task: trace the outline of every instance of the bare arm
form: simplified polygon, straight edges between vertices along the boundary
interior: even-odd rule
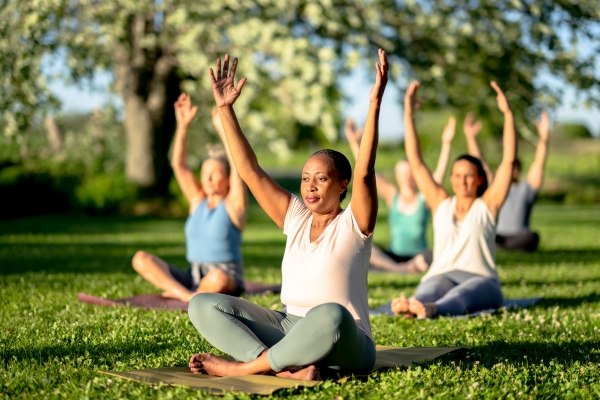
[[[230,166],[229,191],[225,201],[226,210],[233,224],[241,231],[244,229],[246,221],[246,215],[248,200],[246,185],[238,173],[231,155],[223,127],[217,110],[212,109],[212,122],[224,146]]]
[[[423,194],[428,205],[434,215],[441,201],[450,196],[434,179],[433,176],[423,160],[419,142],[414,124],[414,112],[419,106],[419,102],[417,99],[417,94],[419,86],[419,82],[413,81],[407,91],[405,97],[405,108],[404,112],[405,130],[405,137],[404,139],[406,154],[418,187]]]
[[[537,191],[540,189],[543,181],[545,162],[547,157],[548,141],[550,126],[549,118],[547,112],[543,110],[540,121],[536,125],[540,137],[538,143],[536,150],[535,158],[529,170],[527,179],[530,186]]]
[[[356,129],[353,119],[348,119],[345,124],[345,134],[350,146],[353,155],[356,161],[358,155],[360,139],[363,133],[361,129]],[[390,206],[397,191],[396,187],[385,179],[383,176],[376,172],[375,171],[377,191],[378,195],[382,197],[388,206]]]
[[[234,78],[238,59],[234,59],[231,71],[229,71],[229,56],[226,54],[223,69],[221,69],[221,60],[217,59],[217,78],[211,67],[210,72],[213,88],[213,92],[219,115],[222,122],[227,143],[235,166],[241,178],[248,186],[263,209],[281,229],[284,223],[291,196],[289,192],[280,187],[258,164],[257,157],[243,133],[241,129],[233,108],[233,105],[239,96],[246,81],[245,77],[239,81],[237,88],[234,84]]]
[[[191,213],[195,208],[206,196],[202,188],[200,183],[186,162],[187,152],[186,145],[188,129],[197,112],[197,106],[192,107],[189,95],[182,93],[174,105],[177,123],[177,128],[175,136],[171,165],[176,179],[183,193],[189,204]]]
[[[507,195],[511,185],[513,165],[516,158],[517,148],[516,133],[513,114],[509,104],[504,94],[495,82],[491,82],[491,85],[497,93],[498,106],[500,110],[504,115],[503,150],[503,155],[501,163],[496,173],[494,181],[489,187],[483,195],[482,198],[494,216],[497,217],[499,211]]]
[[[479,133],[482,128],[482,123],[479,121],[475,121],[472,113],[468,113],[464,120],[463,129],[464,134],[467,142],[468,150],[469,155],[473,156],[481,160],[488,181],[488,185],[492,184],[493,179],[493,175],[492,171],[488,165],[483,158],[477,142],[476,137]]]
[[[351,205],[352,212],[360,230],[365,235],[369,235],[374,231],[378,209],[377,188],[374,168],[378,141],[378,128],[380,107],[388,77],[388,64],[385,52],[379,48],[379,58],[381,65],[376,64],[377,74],[375,83],[370,92],[370,105],[362,139],[356,160],[354,172],[355,177]]]
[[[447,166],[449,159],[451,148],[451,143],[455,133],[456,121],[455,117],[450,117],[448,123],[445,127],[442,136],[442,147],[436,168],[433,174],[433,178],[438,185],[442,185]]]

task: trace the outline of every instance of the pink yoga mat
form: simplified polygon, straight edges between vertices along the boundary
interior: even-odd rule
[[[145,294],[119,299],[110,299],[98,297],[83,293],[78,293],[78,299],[82,302],[96,305],[111,306],[128,306],[146,309],[156,309],[179,310],[187,311],[188,303],[177,299],[167,298],[157,294]],[[249,282],[245,282],[245,294],[277,293],[281,291],[281,285],[264,285],[259,283]]]

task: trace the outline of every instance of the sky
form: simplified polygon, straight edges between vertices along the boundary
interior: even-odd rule
[[[50,89],[62,101],[62,112],[89,112],[109,102],[119,105],[123,104],[118,95],[111,93],[109,89],[113,78],[108,72],[96,75],[91,83],[82,86],[66,85],[62,80],[50,81]],[[341,86],[348,100],[342,107],[343,118],[352,117],[360,126],[365,121],[368,109],[368,95],[374,75],[360,66],[349,76],[342,78]],[[380,115],[380,136],[382,141],[400,141],[403,135],[403,123],[400,90],[390,82],[387,87]],[[562,122],[576,122],[585,124],[595,137],[600,137],[600,109],[587,110],[580,107],[571,107],[575,99],[575,93],[574,89],[567,87],[564,92],[563,105],[551,114],[552,121]]]

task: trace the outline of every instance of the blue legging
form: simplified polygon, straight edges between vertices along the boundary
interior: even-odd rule
[[[463,275],[465,279],[456,279],[451,273],[447,274],[435,275],[420,283],[413,297],[423,303],[434,303],[437,307],[437,314],[441,316],[463,315],[467,312],[474,312],[489,309],[496,309],[502,306],[503,300],[503,296],[500,283],[496,280],[472,274]]]
[[[368,374],[374,366],[376,353],[374,343],[358,327],[350,312],[344,307],[335,303],[325,303],[311,309],[304,318],[261,307],[245,300],[227,295],[211,293],[200,293],[193,297],[188,308],[189,317],[198,331],[211,345],[241,361],[246,362],[256,359],[264,350],[268,349],[267,355],[270,366],[276,373],[288,367],[313,365],[358,374]]]

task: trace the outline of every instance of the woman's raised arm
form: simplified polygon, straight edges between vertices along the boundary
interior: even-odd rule
[[[439,185],[443,185],[443,178],[444,178],[451,151],[451,143],[455,133],[456,120],[454,117],[450,117],[450,118],[444,129],[442,136],[442,146],[436,168],[433,174],[433,178]]]
[[[375,170],[375,163],[378,140],[378,126],[381,103],[388,77],[388,64],[385,52],[379,48],[378,53],[381,65],[376,63],[376,81],[370,92],[370,101],[369,110],[356,160],[354,172],[355,177],[351,205],[352,212],[360,230],[365,235],[369,235],[374,231],[378,209],[378,203]]]
[[[197,112],[197,106],[192,106],[188,94],[182,93],[174,104],[177,127],[175,136],[171,163],[174,174],[179,186],[187,200],[190,208],[190,214],[196,207],[206,196],[197,178],[186,162],[187,154],[186,144],[188,129]]]
[[[529,185],[536,191],[540,189],[543,181],[545,164],[547,156],[548,146],[548,140],[550,128],[550,123],[548,113],[544,110],[541,115],[540,121],[535,124],[539,135],[539,140],[536,149],[534,161],[530,167],[527,178]]]
[[[501,163],[497,171],[493,182],[482,196],[482,198],[494,216],[496,217],[509,191],[512,182],[513,166],[516,159],[517,149],[516,133],[513,114],[509,104],[504,94],[495,82],[491,81],[491,85],[497,94],[498,107],[504,115],[503,150],[503,155]]]
[[[237,169],[231,155],[223,127],[217,110],[213,109],[211,112],[213,125],[218,133],[224,147],[228,161],[230,165],[229,191],[225,201],[227,212],[234,225],[241,231],[244,229],[246,221],[246,214],[248,202],[247,188],[244,182],[238,173]]]
[[[231,69],[229,71],[229,55],[226,55],[222,69],[220,57],[217,61],[217,77],[210,68],[214,97],[224,130],[227,143],[235,166],[240,176],[248,186],[262,208],[277,225],[282,229],[290,200],[291,194],[280,186],[259,166],[256,155],[243,133],[233,109],[233,105],[241,93],[246,78],[241,79],[236,88],[234,81],[238,60],[234,59]]]
[[[359,144],[363,133],[362,129],[355,128],[354,120],[348,119],[345,124],[345,134],[350,146],[353,156],[356,161],[359,151]],[[394,197],[398,191],[396,187],[377,172],[375,172],[376,180],[377,192],[385,201],[388,207],[391,206]]]
[[[434,215],[441,201],[450,196],[435,180],[433,176],[423,160],[419,142],[414,123],[414,113],[418,108],[421,102],[417,100],[418,89],[420,85],[418,81],[413,81],[406,92],[405,99],[404,122],[405,120],[405,136],[404,141],[407,158],[413,172],[413,175],[419,189],[423,194],[427,203]]]

